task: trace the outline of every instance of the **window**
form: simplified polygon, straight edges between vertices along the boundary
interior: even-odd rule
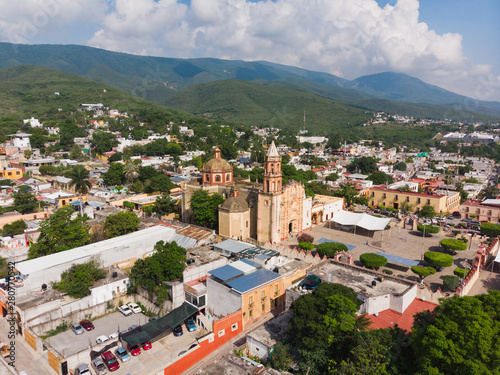
[[[18,171],[16,171],[16,175],[20,175],[20,172]]]
[[[226,181],[229,181],[230,180],[230,176],[228,173],[226,176]]]
[[[431,203],[430,199],[427,199],[426,204],[426,205],[430,205]]]
[[[410,197],[408,195],[406,198],[406,202],[409,202],[410,201]]]
[[[206,174],[206,181],[208,182],[210,179],[208,174]]]
[[[231,326],[231,331],[234,331],[238,329],[238,323],[236,323]]]
[[[371,197],[374,197],[375,195],[375,193],[373,191],[371,194]]]
[[[385,199],[386,199],[386,193],[383,193],[382,198]]]
[[[253,305],[253,298],[254,297],[250,296],[248,302],[249,300],[249,307],[252,307]]]
[[[264,312],[266,310],[265,303],[262,303],[262,312]]]
[[[374,205],[374,201],[372,199],[371,203],[372,207]]]
[[[246,221],[246,228],[248,228],[249,223],[250,222]]]
[[[421,202],[421,198],[417,198],[417,204],[420,204]]]
[[[8,175],[11,176],[12,176],[12,172],[8,172]]]
[[[398,195],[395,195],[395,196],[394,200],[397,201],[398,201]]]
[[[249,317],[250,319],[253,318],[253,310],[249,310]]]
[[[466,207],[465,210],[465,212],[469,212],[469,207]]]
[[[216,182],[220,182],[221,180],[221,179],[220,175],[216,175],[215,180]]]
[[[488,210],[487,215],[490,216],[492,215],[492,210]]]
[[[266,298],[265,291],[262,291],[261,296],[262,300],[264,300]]]
[[[278,294],[279,290],[279,287],[277,283],[275,286],[275,294]]]
[[[225,335],[225,330],[223,329],[218,332],[218,337],[221,337]]]
[[[209,337],[208,342],[211,343],[215,340],[214,339],[213,335]]]

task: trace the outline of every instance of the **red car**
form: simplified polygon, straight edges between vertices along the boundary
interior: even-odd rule
[[[141,354],[141,350],[139,346],[140,345],[131,345],[133,346],[128,345],[128,350],[132,356],[136,356],[140,354]]]
[[[118,361],[115,356],[110,352],[112,351],[107,351],[103,353],[102,352],[102,357],[110,372],[112,372],[119,369],[120,366]]]
[[[145,351],[151,349],[152,347],[152,345],[150,341],[146,341],[142,343],[142,347],[144,351],[145,349]]]
[[[89,320],[82,320],[80,323],[80,324],[85,330],[89,331],[94,330],[95,327],[94,327],[93,323]]]

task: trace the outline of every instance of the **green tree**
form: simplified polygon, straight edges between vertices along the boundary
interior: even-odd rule
[[[292,366],[293,362],[293,358],[290,353],[287,347],[280,342],[278,342],[273,348],[268,361],[268,365],[277,370],[282,371],[286,371]]]
[[[357,172],[369,175],[377,170],[377,162],[375,158],[371,157],[364,156],[354,160],[348,167],[348,170],[352,172]]]
[[[408,202],[404,201],[400,203],[400,207],[399,208],[404,215],[408,215],[409,213],[413,212],[414,206]]]
[[[169,191],[175,187],[175,186],[171,181],[169,177],[163,174],[160,174],[150,179],[149,183],[145,187],[145,191],[148,193],[159,192],[166,193],[171,192]]]
[[[448,249],[454,251],[462,251],[467,249],[467,244],[460,240],[456,239],[441,239],[440,244],[443,248]]]
[[[429,276],[436,273],[436,269],[432,267],[426,267],[416,266],[412,266],[411,268],[412,272],[413,272],[419,276],[421,281],[423,281],[425,277]]]
[[[419,210],[418,215],[418,217],[423,218],[428,218],[428,219],[432,218],[436,216],[436,212],[433,206],[431,205],[425,205]]]
[[[38,200],[34,194],[30,192],[30,188],[24,185],[19,187],[17,192],[14,195],[14,206],[16,210],[23,214],[30,212],[34,212],[38,208],[39,204]]]
[[[12,236],[24,233],[24,229],[28,226],[27,225],[24,220],[18,220],[9,224],[5,224],[2,229],[1,234],[3,236]]]
[[[431,234],[435,234],[439,233],[440,228],[436,226],[430,225],[426,225],[420,224],[417,226],[417,230],[426,234],[426,235]]]
[[[139,160],[132,160],[125,164],[124,168],[124,174],[127,181],[132,182],[139,176],[139,170],[141,165],[141,161]]]
[[[339,197],[343,197],[345,202],[346,207],[351,207],[352,204],[355,197],[357,197],[358,193],[356,189],[356,185],[352,183],[348,182],[347,183],[343,183],[339,184],[340,190],[335,190],[331,193],[335,196]]]
[[[417,359],[418,373],[423,374],[496,374],[498,370],[498,364],[500,360],[499,310],[500,302],[500,291],[490,290],[487,294],[443,299],[437,307],[429,314],[418,313],[417,318],[425,324],[414,324],[413,333],[414,340],[413,345]]]
[[[448,267],[452,265],[453,263],[453,258],[451,255],[437,252],[428,251],[424,253],[424,260],[429,263],[437,267]]]
[[[394,164],[393,168],[396,170],[402,171],[406,171],[407,169],[407,167],[406,163],[401,161],[402,162],[399,162],[395,164]]]
[[[500,225],[492,223],[482,223],[480,228],[480,232],[483,234],[494,236],[500,236]]]
[[[67,172],[66,176],[72,180],[68,183],[69,187],[73,187],[76,192],[80,194],[80,200],[82,194],[84,195],[88,193],[92,186],[92,183],[89,181],[90,173],[83,165],[75,165],[71,170]]]
[[[162,196],[158,196],[156,199],[154,206],[154,212],[160,215],[160,216],[167,215],[175,211],[176,202],[171,198],[169,194],[163,194]]]
[[[384,256],[373,253],[365,253],[360,255],[360,261],[366,266],[372,268],[377,268],[385,266],[387,264],[387,260]]]
[[[125,181],[124,168],[123,164],[117,163],[111,163],[109,167],[107,172],[105,172],[102,176],[104,183],[109,186],[114,186],[123,184]]]
[[[116,214],[107,216],[104,226],[104,231],[107,239],[131,233],[137,230],[140,224],[140,220],[134,212],[126,210],[128,211],[123,211]]]
[[[75,211],[72,205],[68,205],[59,209],[46,219],[41,222],[40,227],[40,235],[37,242],[30,247],[28,255],[30,259],[75,248],[87,244],[90,239],[89,227],[85,224],[89,217],[83,216],[78,216],[73,219],[71,217]]]
[[[115,136],[111,133],[107,133],[100,130],[96,130],[92,135],[92,138],[90,142],[92,146],[92,150],[93,150],[98,154],[102,155],[110,150],[118,144]]]
[[[373,185],[390,184],[394,182],[394,181],[392,177],[384,172],[378,171],[376,171],[369,175],[367,179],[373,181]]]
[[[300,249],[311,251],[314,249],[314,244],[306,242],[300,242],[298,245]]]
[[[341,243],[326,242],[318,245],[317,244],[316,250],[319,255],[323,257],[323,256],[332,257],[338,252],[348,251],[348,249],[346,245]]]
[[[88,262],[80,264],[74,264],[68,269],[61,274],[61,281],[54,285],[55,289],[65,293],[74,298],[80,299],[91,294],[90,288],[95,282],[106,275],[106,271],[100,268],[100,263],[94,259]]]
[[[210,194],[205,190],[198,190],[193,193],[190,203],[193,213],[193,217],[195,224],[209,228],[216,229],[218,222],[218,212],[217,210],[218,206],[224,202],[223,196],[217,193]]]

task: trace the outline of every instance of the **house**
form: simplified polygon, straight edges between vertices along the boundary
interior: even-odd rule
[[[247,334],[246,341],[248,349],[248,353],[252,356],[261,358],[265,362],[269,357],[274,346],[285,338],[285,334],[288,329],[288,325],[292,317],[292,313],[288,311],[274,318]]]

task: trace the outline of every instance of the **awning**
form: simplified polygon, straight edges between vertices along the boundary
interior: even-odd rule
[[[390,223],[391,219],[387,218],[380,218],[376,217],[363,213],[354,213],[347,211],[340,211],[335,214],[331,220],[341,225],[348,226],[357,226],[369,230],[377,231],[384,230],[389,223]]]

